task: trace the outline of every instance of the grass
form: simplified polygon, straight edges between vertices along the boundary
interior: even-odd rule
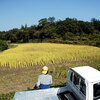
[[[15,48],[19,45],[15,44],[9,44],[8,47],[8,49]]]
[[[13,95],[14,97],[15,92],[9,92],[11,93],[1,94],[0,95],[0,100],[13,100]]]
[[[88,63],[88,65],[89,65],[95,68],[100,71],[100,57],[95,58],[94,60],[90,60]]]

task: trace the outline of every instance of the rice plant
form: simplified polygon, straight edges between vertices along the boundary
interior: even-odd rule
[[[0,53],[0,67],[5,68],[3,69],[8,68],[20,68],[33,66],[38,65],[43,65],[53,63],[61,62],[72,61],[76,61],[91,59],[98,57],[100,57],[100,48],[91,46],[76,45],[62,44],[46,43],[28,43],[24,44],[17,44],[19,45],[15,48],[12,48]]]

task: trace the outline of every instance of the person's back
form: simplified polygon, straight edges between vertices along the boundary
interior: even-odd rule
[[[33,88],[36,89],[37,89],[38,86],[40,89],[45,89],[50,88],[50,84],[52,84],[52,76],[50,75],[48,75],[48,67],[46,66],[45,65],[42,69],[42,73],[43,74],[39,75],[38,80],[35,87]]]

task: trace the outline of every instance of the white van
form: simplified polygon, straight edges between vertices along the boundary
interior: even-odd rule
[[[97,70],[91,67],[87,66],[81,66],[83,67],[78,67],[69,69],[67,79],[67,86],[70,92],[72,92],[77,99],[80,100],[100,100],[100,71]]]

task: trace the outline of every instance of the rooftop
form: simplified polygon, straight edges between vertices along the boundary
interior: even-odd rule
[[[100,81],[100,71],[97,70],[89,66],[82,66],[73,68],[72,69],[79,74],[85,79],[90,82],[93,82]]]

